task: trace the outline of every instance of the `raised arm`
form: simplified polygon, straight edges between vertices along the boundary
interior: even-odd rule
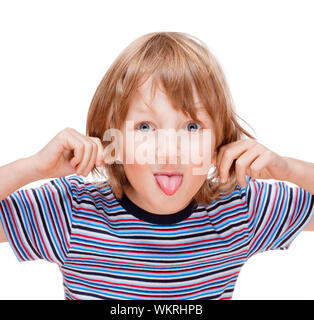
[[[95,165],[102,165],[104,160],[104,150],[101,142],[99,138],[86,136],[71,128],[66,128],[57,134],[42,150],[30,157],[20,159],[0,167],[0,201],[2,201],[18,189],[34,181],[65,176],[75,173],[80,174],[86,177]],[[0,242],[7,241],[1,222],[0,224]]]
[[[288,157],[281,156],[267,148],[254,139],[243,139],[228,144],[221,147],[217,159],[217,165],[220,178],[223,183],[228,181],[229,173],[233,161],[235,161],[235,172],[237,180],[242,187],[246,187],[246,175],[258,179],[272,179],[292,182],[311,194],[314,195],[314,163],[304,161]],[[314,220],[312,219],[308,224],[304,230],[310,231],[314,231]]]

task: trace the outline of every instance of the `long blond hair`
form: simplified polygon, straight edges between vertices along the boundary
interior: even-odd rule
[[[105,131],[111,128],[120,128],[125,120],[128,111],[129,103],[140,84],[151,75],[163,85],[165,92],[175,108],[189,115],[196,121],[193,93],[193,88],[197,88],[197,93],[201,103],[205,106],[209,116],[213,119],[215,126],[216,142],[215,149],[218,153],[221,146],[245,137],[255,138],[240,125],[238,119],[245,121],[235,113],[234,104],[221,67],[206,45],[201,40],[188,34],[180,32],[152,32],[144,35],[136,39],[123,50],[108,69],[96,90],[89,109],[86,126],[86,136],[102,138]],[[237,182],[235,175],[235,165],[233,164],[230,170],[230,181],[223,186],[217,178],[218,172],[214,171],[210,179],[206,180],[194,197],[197,203],[209,204],[222,193],[226,195],[233,191]],[[122,163],[115,163],[109,164],[105,163],[102,167],[93,167],[92,174],[95,179],[105,178],[109,184],[116,197],[120,199],[123,194],[123,187],[129,184]],[[111,141],[102,141],[105,148]]]

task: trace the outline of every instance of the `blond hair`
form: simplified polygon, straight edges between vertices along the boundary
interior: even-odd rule
[[[245,136],[256,139],[240,125],[237,118],[243,119],[236,115],[232,98],[221,67],[206,45],[201,40],[188,34],[180,32],[152,32],[139,37],[125,48],[111,65],[101,81],[93,97],[88,113],[85,135],[102,139],[105,131],[111,128],[120,128],[125,120],[128,111],[129,103],[139,86],[151,75],[163,85],[165,92],[172,103],[173,107],[191,116],[193,120],[197,120],[194,107],[193,88],[196,88],[200,101],[206,108],[209,115],[214,120],[216,139],[215,149],[218,153],[220,146],[239,140]],[[221,194],[230,194],[234,189],[236,184],[235,167],[234,162],[230,170],[230,181],[224,185],[217,179],[218,173],[216,169],[211,178],[206,180],[194,197],[197,203],[209,204]],[[115,162],[111,164],[104,163],[102,167],[93,167],[92,174],[94,178],[106,178],[112,190],[117,198],[121,199],[123,192],[123,187],[129,183],[122,164]],[[102,141],[105,148],[111,141]]]

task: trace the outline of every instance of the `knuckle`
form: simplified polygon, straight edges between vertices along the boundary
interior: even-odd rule
[[[91,139],[96,143],[100,142],[100,139],[97,137],[90,137],[90,139]]]
[[[267,148],[262,144],[258,142],[256,143],[256,147],[260,149],[261,150],[268,150],[268,148]]]
[[[64,139],[67,138],[72,137],[73,134],[73,130],[75,130],[69,127],[66,127],[66,128],[59,132],[60,137]]]
[[[224,156],[229,157],[231,156],[231,149],[229,148],[228,150],[226,147],[224,154]]]
[[[244,163],[243,160],[239,159],[237,160],[236,161],[235,165],[237,168],[241,168],[240,169],[244,167]]]
[[[274,154],[273,153],[273,152],[268,149],[264,151],[263,154],[265,158],[266,163],[267,162],[273,159]]]
[[[89,140],[91,144],[96,145],[97,145],[97,140],[95,138],[91,137],[89,137]]]
[[[96,142],[97,144],[100,148],[101,149],[103,149],[104,148],[103,143],[99,138]]]
[[[258,165],[256,163],[252,163],[250,166],[250,170],[257,171],[258,169]]]
[[[253,146],[257,144],[258,142],[255,140],[257,139],[249,138],[248,137],[247,142],[249,146]]]
[[[273,152],[270,150],[269,149],[265,150],[265,152],[266,156],[270,157],[273,156]]]
[[[264,148],[261,144],[258,143],[252,146],[252,150],[254,150],[256,152],[261,152],[265,149]]]
[[[63,130],[59,132],[57,136],[61,137],[62,138],[63,138],[70,132],[66,129],[68,128],[63,129]]]

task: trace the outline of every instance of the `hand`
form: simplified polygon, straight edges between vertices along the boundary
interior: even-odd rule
[[[226,183],[228,179],[230,167],[235,159],[235,171],[237,180],[241,187],[246,187],[246,174],[252,178],[267,179],[288,180],[289,169],[287,157],[282,157],[264,146],[253,139],[250,138],[236,141],[223,146],[219,150],[217,158],[216,165],[222,183]]]
[[[69,175],[75,173],[86,177],[95,165],[100,166],[104,160],[104,150],[101,142],[99,138],[86,136],[71,128],[66,128],[60,132],[40,151],[31,157],[34,162],[38,174],[42,179],[58,177]]]

